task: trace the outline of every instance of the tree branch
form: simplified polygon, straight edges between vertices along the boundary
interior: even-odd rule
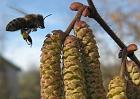
[[[83,11],[85,8],[84,6],[80,8],[77,13],[73,20],[72,20],[70,24],[66,30],[65,32],[68,36],[69,34],[73,28],[76,21],[80,19]]]
[[[93,2],[91,1],[93,0],[87,0],[87,1],[89,5],[90,11],[91,9],[91,13],[90,17],[96,20],[100,25],[108,34],[109,35],[110,35],[113,40],[118,44],[118,46],[122,49],[126,48],[126,46],[117,36],[113,31],[102,18],[96,9]],[[140,62],[134,54],[133,52],[132,54],[128,54],[128,57],[135,62],[138,66],[140,69]]]

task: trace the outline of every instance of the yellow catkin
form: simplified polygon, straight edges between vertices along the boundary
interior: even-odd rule
[[[64,33],[60,30],[55,30],[52,35],[48,35],[48,36],[45,40],[43,46],[41,50],[42,51],[41,58],[40,72],[41,80],[40,82],[41,86],[41,99],[63,99],[63,86],[61,72],[61,68],[60,63],[62,46],[62,42],[64,35]]]
[[[133,83],[140,89],[140,71],[138,67],[133,61],[129,61],[128,63],[127,61],[127,70],[129,74],[129,76]]]
[[[129,75],[128,79],[129,77],[128,84],[127,91],[129,99],[140,99],[140,71],[137,65],[132,61],[128,61],[126,66],[127,66],[128,77]]]
[[[107,99],[127,99],[126,90],[126,83],[125,79],[120,76],[115,76],[117,77],[113,77],[115,78],[111,80],[108,87],[109,92],[107,94]]]
[[[81,46],[82,46],[81,48],[82,56],[84,57],[82,57],[84,65],[85,77],[87,89],[88,97],[88,99],[105,99],[106,97],[105,89],[104,88],[102,78],[102,74],[100,69],[99,56],[98,49],[96,45],[96,40],[95,42],[94,35],[93,36],[92,31],[86,23],[82,21],[78,21],[75,26],[74,29],[76,35],[78,39],[79,38],[82,43]]]
[[[64,60],[63,73],[64,79],[63,77],[64,81],[64,86],[65,98],[68,99],[88,99],[86,98],[85,83],[84,76],[83,72],[84,74],[83,68],[81,62],[79,48],[79,43],[77,38],[73,36],[70,36],[66,37],[64,44],[63,52],[64,54],[63,56]]]

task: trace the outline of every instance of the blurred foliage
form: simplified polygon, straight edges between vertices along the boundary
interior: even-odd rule
[[[121,37],[124,41],[128,41],[130,37],[131,39],[132,37],[132,41],[139,42],[140,38],[140,0],[128,0],[128,4],[122,7],[119,7],[114,10],[115,11],[111,11],[107,10],[109,11],[108,13],[113,22],[115,22],[115,23],[117,27],[117,31],[119,31],[120,39]],[[127,10],[125,9],[128,8]]]
[[[131,43],[134,43],[138,45],[139,48],[140,44],[139,42],[140,40],[140,0],[127,0],[129,1],[123,0],[125,1],[117,0],[118,1],[112,0],[99,0],[99,1],[102,6],[100,11],[98,6],[97,9],[103,18],[107,23],[113,30],[122,41],[127,45]],[[118,53],[120,49],[115,43],[116,42],[112,42],[111,37],[107,38],[106,33],[104,36],[102,31],[98,30],[101,35],[95,33],[97,38],[97,40],[99,44],[100,56],[101,56],[102,64],[106,63],[109,64],[112,62],[112,66],[114,63],[114,65],[118,63],[119,62],[117,56],[116,58],[117,54],[115,53]],[[115,5],[113,4],[114,2],[118,4]],[[108,59],[108,61],[103,61],[106,59]],[[107,50],[101,50],[105,48]],[[91,27],[95,28],[93,27],[97,28],[94,26]],[[100,27],[99,29],[101,29]],[[95,3],[96,5],[96,2]]]
[[[101,66],[102,73],[103,79],[103,81],[106,91],[110,80],[116,75],[119,73],[120,69],[120,65],[116,64],[117,65],[109,66]]]
[[[0,93],[0,98],[3,99],[8,99],[9,97],[8,89],[7,84],[7,82],[5,78],[6,78],[6,76],[4,72],[0,72],[0,90],[1,88]]]
[[[37,70],[31,69],[33,70],[26,71],[28,72],[23,72],[20,77],[20,90],[19,99],[40,99],[40,78],[39,71]]]

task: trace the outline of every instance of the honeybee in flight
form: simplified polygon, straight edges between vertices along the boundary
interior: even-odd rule
[[[44,23],[44,19],[49,16],[53,14],[50,14],[46,16],[43,18],[43,16],[39,14],[28,14],[26,15],[25,16],[25,17],[18,18],[14,19],[8,23],[6,27],[6,31],[11,31],[11,32],[15,31],[20,30],[24,40],[26,41],[28,45],[32,45],[32,39],[29,34],[31,33],[29,32],[37,31],[37,27],[38,28],[44,29],[45,28]],[[15,8],[10,7],[13,8],[11,9],[18,10],[18,12],[22,12],[21,11]]]

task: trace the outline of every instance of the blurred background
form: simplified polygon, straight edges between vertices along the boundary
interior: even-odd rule
[[[47,33],[51,33],[52,30],[59,29],[65,31],[71,20],[72,20],[76,13],[69,10],[69,6],[73,1],[78,1],[82,3],[87,4],[87,0],[28,0],[0,0],[0,90],[0,99],[40,99],[39,72],[39,64],[41,51],[40,50],[42,46],[44,38]],[[94,0],[95,5],[97,9],[103,18],[125,44],[127,45],[131,43],[134,43],[140,46],[139,39],[140,41],[140,0]],[[118,58],[118,54],[120,49],[116,44],[105,32],[94,20],[87,18],[81,18],[84,20],[90,25],[93,30],[98,44],[100,56],[101,65],[104,81],[105,88],[110,79],[119,72],[119,67],[121,62]],[[22,17],[25,15],[20,12],[22,11],[30,14],[32,13],[45,15],[52,14],[53,15],[45,19],[45,23],[46,29],[40,29],[36,32],[31,32],[31,36],[33,40],[33,47],[28,46],[21,36],[20,31],[14,32],[9,32],[5,31],[5,26],[6,28],[7,23],[15,18]],[[136,55],[139,59],[140,55],[140,50],[136,51]],[[12,9],[14,8],[19,10]]]

